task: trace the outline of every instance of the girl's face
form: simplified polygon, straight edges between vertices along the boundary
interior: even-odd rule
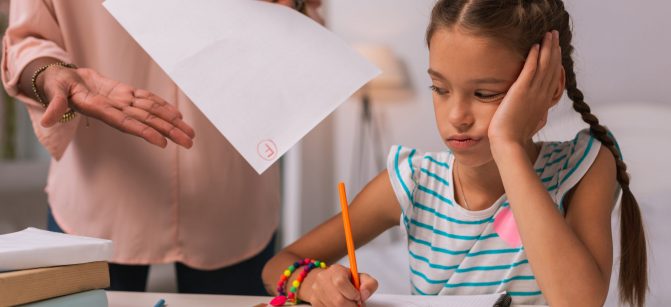
[[[457,27],[449,29],[440,29],[431,36],[429,54],[430,54],[429,73],[432,80],[433,101],[436,120],[440,135],[445,143],[453,152],[461,164],[472,166],[484,165],[492,160],[487,133],[490,121],[506,93],[518,76],[524,64],[524,58],[496,40],[466,33]]]

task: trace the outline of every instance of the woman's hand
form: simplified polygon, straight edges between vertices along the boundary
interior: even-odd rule
[[[309,17],[320,24],[324,25],[324,18],[320,15],[319,10],[322,4],[322,0],[302,0],[305,4],[304,13]],[[298,9],[294,7],[296,4],[296,0],[263,0],[265,1],[272,2],[287,6],[296,9]]]
[[[48,127],[53,126],[70,107],[77,112],[100,120],[121,131],[143,138],[150,143],[164,148],[167,144],[166,138],[186,148],[190,148],[193,144],[194,130],[182,120],[182,115],[176,108],[148,90],[136,89],[126,84],[105,78],[93,70],[85,68],[74,69],[57,66],[52,66],[41,73],[36,81],[37,87],[40,91],[40,95],[44,100],[49,102],[41,122],[43,126]]]
[[[346,307],[356,307],[359,303],[363,306],[365,301],[377,290],[378,282],[368,274],[360,273],[360,288],[358,291],[351,282],[351,273],[349,268],[336,264],[324,270],[320,270],[313,272],[314,276],[307,275],[312,281],[305,280],[310,288],[309,295],[305,300],[308,300],[312,306],[319,307],[323,306]]]
[[[523,144],[545,125],[549,108],[560,99],[563,89],[562,79],[563,71],[561,60],[561,51],[559,44],[558,31],[547,32],[542,42],[542,46],[534,45],[530,51],[518,79],[512,85],[493,116],[488,129],[488,135],[491,145],[512,143]]]

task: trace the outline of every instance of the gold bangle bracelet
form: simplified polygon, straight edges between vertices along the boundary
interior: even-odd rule
[[[39,94],[36,83],[38,76],[47,69],[53,66],[58,66],[68,68],[76,69],[77,67],[76,65],[62,62],[56,62],[39,67],[33,74],[31,78],[32,89],[34,95],[37,99],[46,109],[49,104],[44,101]],[[60,117],[59,122],[64,123],[69,121],[76,117],[76,112],[72,109],[67,109],[69,110]]]

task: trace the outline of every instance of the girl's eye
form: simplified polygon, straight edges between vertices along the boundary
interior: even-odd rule
[[[475,95],[478,99],[488,101],[493,101],[503,97],[505,94],[505,92],[499,93],[488,93],[476,92]]]
[[[438,94],[439,95],[444,95],[448,93],[447,90],[440,88],[434,85],[430,85],[432,86],[429,86],[430,90]]]

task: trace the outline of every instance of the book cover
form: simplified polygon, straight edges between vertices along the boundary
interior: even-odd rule
[[[109,287],[109,274],[107,262],[93,262],[89,263],[23,270],[0,273],[0,306],[8,306],[28,303],[89,290],[97,289],[101,289]]]
[[[27,304],[18,306],[21,307],[104,307],[108,306],[108,302],[106,292],[100,289],[98,290],[92,290],[58,297]]]
[[[28,228],[18,232],[0,235],[0,272],[27,269],[103,261],[108,261],[112,254],[112,241],[101,239],[47,231],[34,228]]]

